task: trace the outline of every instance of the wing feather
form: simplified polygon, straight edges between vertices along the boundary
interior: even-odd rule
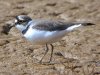
[[[69,27],[73,25],[74,24],[68,24],[64,22],[58,21],[41,21],[39,22],[35,24],[37,25],[35,25],[31,28],[35,29],[49,31],[59,31],[64,30]]]
[[[42,20],[41,21],[37,21],[37,22],[35,25],[34,24],[32,28],[35,29],[39,30],[52,31],[59,31],[64,30],[74,25],[77,25],[82,24],[84,26],[94,25],[91,23],[69,23],[58,21],[52,21],[46,20]]]

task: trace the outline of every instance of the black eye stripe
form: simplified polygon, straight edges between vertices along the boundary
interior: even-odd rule
[[[17,20],[17,24],[21,24],[27,22],[24,20]]]
[[[19,20],[19,22],[26,22],[23,20]]]
[[[15,17],[17,21],[16,24],[25,24],[32,20],[31,18],[27,16],[21,15],[22,16],[17,16]]]

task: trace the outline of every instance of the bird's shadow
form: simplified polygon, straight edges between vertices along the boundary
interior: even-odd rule
[[[8,35],[10,30],[12,27],[11,28],[10,24],[6,24],[8,25],[4,25],[2,28],[1,34],[2,33],[3,33],[7,35]]]

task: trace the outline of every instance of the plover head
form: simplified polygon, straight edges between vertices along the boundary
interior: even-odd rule
[[[16,16],[14,21],[10,23],[7,23],[5,27],[4,25],[3,28],[2,32],[6,34],[8,34],[10,30],[14,27],[18,27],[16,28],[19,29],[21,31],[25,30],[28,25],[28,23],[32,20],[29,16],[25,15],[18,15],[20,16]]]
[[[28,24],[32,19],[29,17],[25,15],[18,15],[20,16],[16,16],[15,21],[15,25],[21,32],[22,30],[23,32],[24,28],[25,30]]]
[[[28,22],[32,20],[29,16],[23,15],[18,15],[20,16],[16,16],[15,23],[15,25],[19,25],[17,24],[21,25],[25,25],[23,26],[27,25]]]

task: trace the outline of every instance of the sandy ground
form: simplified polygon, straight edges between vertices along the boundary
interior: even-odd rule
[[[0,0],[0,75],[100,75],[100,1],[98,0]],[[19,32],[16,28],[12,28],[8,35],[6,35],[3,31],[2,33],[3,28],[6,24],[7,23],[14,19],[15,15],[16,16],[21,14],[24,14],[29,16],[33,18],[33,19],[37,19],[39,18],[44,19],[61,20],[70,22],[73,21],[73,22],[80,21],[88,21],[92,22],[96,24],[95,26],[92,26],[80,28],[70,33],[63,38],[60,42],[54,43],[55,51],[54,49],[53,59],[51,63],[47,63],[39,64],[38,61],[40,60],[44,53],[44,46],[41,46],[33,45],[24,38],[23,38]],[[49,61],[50,54],[50,50],[43,60],[43,62],[45,62]]]

